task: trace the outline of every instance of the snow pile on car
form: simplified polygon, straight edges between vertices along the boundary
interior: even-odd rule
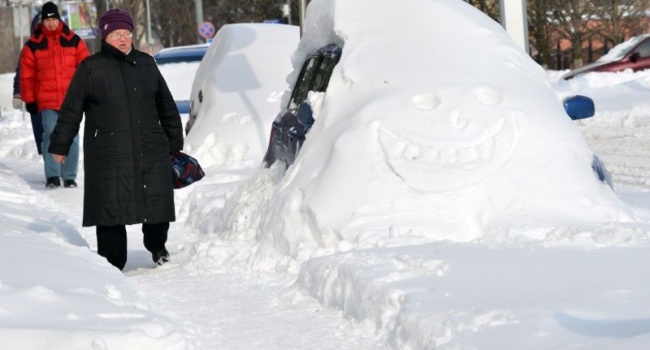
[[[186,138],[186,150],[201,161],[202,165],[225,165],[238,162],[252,162],[256,164],[262,159],[267,143],[272,121],[280,110],[280,101],[283,93],[287,88],[286,78],[291,70],[290,54],[295,50],[299,40],[299,27],[289,25],[253,23],[225,24],[218,32],[197,70],[192,86],[191,100],[195,105],[200,104],[197,118]]]
[[[306,56],[326,44],[335,43],[343,48],[343,57],[334,71],[326,95],[312,95],[316,121],[295,163],[283,174],[276,167],[259,174],[227,204],[225,223],[257,239],[260,254],[282,254],[300,260],[314,255],[357,248],[393,246],[443,240],[466,241],[570,240],[584,228],[634,219],[632,213],[607,186],[598,181],[591,168],[593,154],[579,130],[567,116],[543,69],[530,59],[493,20],[464,2],[416,0],[398,4],[390,0],[315,0],[310,3],[304,33],[294,57],[290,83],[294,82]],[[251,201],[254,192],[265,193],[265,202]],[[271,181],[262,180],[270,174]]]

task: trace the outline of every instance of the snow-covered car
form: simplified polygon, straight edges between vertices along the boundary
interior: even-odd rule
[[[216,34],[215,39],[198,68],[192,84],[190,113],[185,128],[187,133],[186,144],[200,158],[215,158],[213,157],[201,157],[201,152],[219,153],[220,161],[247,159],[259,164],[263,156],[271,123],[277,112],[282,94],[288,87],[286,79],[291,70],[291,53],[295,51],[299,41],[299,27],[291,25],[258,23],[230,24],[222,26]]]
[[[201,114],[205,99],[213,103],[222,103],[226,101],[215,101],[215,99],[228,99],[247,100],[240,94],[262,89],[261,101],[267,100],[269,92],[282,91],[287,87],[283,80],[290,71],[290,55],[296,47],[299,39],[299,28],[295,26],[277,24],[255,23],[241,24],[228,24],[221,27],[217,33],[204,61],[199,67],[192,85],[190,118],[186,130],[190,130]],[[247,109],[255,109],[260,101],[253,100],[248,102],[242,102]],[[263,68],[276,65],[278,69],[268,70]],[[280,76],[281,83],[272,80],[275,76]]]
[[[293,71],[287,79],[289,86],[282,98],[282,106],[295,110],[294,124],[286,129],[297,131],[298,124],[306,121],[306,138],[299,147],[288,147],[285,153],[269,153],[265,163],[272,164],[249,183],[258,184],[268,198],[267,205],[255,203],[260,213],[259,226],[251,230],[264,249],[299,258],[326,247],[362,244],[366,247],[385,246],[406,237],[416,243],[437,240],[467,241],[519,236],[528,227],[552,227],[570,224],[590,225],[626,217],[630,213],[607,184],[594,175],[594,153],[575,121],[568,117],[563,95],[550,84],[547,72],[511,39],[501,25],[463,1],[412,0],[400,8],[391,0],[315,0],[310,3],[304,31],[297,49],[292,56]],[[310,57],[319,52],[337,53],[330,44],[342,49],[337,63],[333,64],[325,92],[296,90],[309,67]],[[289,167],[273,158],[296,156]],[[291,100],[305,95],[307,103]],[[277,120],[282,122],[282,111]]]
[[[209,47],[209,44],[199,44],[197,45],[189,45],[166,48],[159,51],[153,56],[174,97],[178,109],[180,114],[185,114],[189,113],[189,94],[191,86],[191,78],[194,77],[194,73]]]
[[[313,109],[309,98],[310,94],[325,94],[332,74],[342,55],[342,48],[335,44],[330,44],[318,49],[307,57],[303,64],[295,84],[292,89],[289,100],[272,124],[268,147],[264,157],[264,166],[269,167],[277,160],[282,161],[286,167],[293,164],[305,140],[307,134],[315,121]],[[592,117],[595,112],[595,106],[593,100],[587,96],[576,95],[564,99],[562,103],[566,113],[573,121]],[[611,176],[602,161],[595,154],[592,166],[595,175],[602,181],[612,186]]]
[[[606,54],[594,62],[570,71],[561,78],[568,80],[581,75],[592,72],[617,72],[629,69],[633,71],[638,71],[650,68],[650,34],[645,34],[633,37],[626,41],[617,45]]]

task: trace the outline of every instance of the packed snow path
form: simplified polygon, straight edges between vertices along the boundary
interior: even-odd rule
[[[294,276],[266,272],[262,274],[249,271],[235,271],[225,268],[212,270],[208,267],[201,270],[186,265],[190,255],[187,248],[196,237],[180,220],[171,225],[168,247],[172,256],[171,264],[161,267],[155,267],[148,252],[144,249],[139,225],[128,226],[129,254],[124,273],[135,285],[135,289],[140,291],[152,310],[161,313],[173,320],[184,329],[178,329],[195,349],[376,349],[386,347],[372,326],[365,327],[341,318],[340,314],[323,308],[320,304],[293,287]],[[39,159],[5,159],[4,163],[35,189],[59,205],[62,212],[70,214],[67,220],[75,223],[92,250],[96,250],[94,228],[81,228],[83,194],[83,170],[80,164],[79,188],[46,190],[44,186],[42,163]]]

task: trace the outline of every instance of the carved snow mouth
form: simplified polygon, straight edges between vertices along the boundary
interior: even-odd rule
[[[389,129],[382,125],[378,126],[378,141],[383,151],[387,163],[394,173],[404,181],[411,189],[422,191],[445,191],[458,189],[476,183],[501,167],[511,155],[517,142],[518,129],[514,118],[502,118],[486,126],[481,134],[472,140],[461,142],[456,142],[429,140],[415,140],[411,137],[400,135],[397,131]]]

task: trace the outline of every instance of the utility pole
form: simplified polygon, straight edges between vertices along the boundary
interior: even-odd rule
[[[305,20],[306,8],[306,0],[298,0],[300,1],[299,19],[300,27],[300,31],[302,37],[302,33],[304,25]]]
[[[500,13],[501,23],[511,38],[527,53],[529,53],[528,28],[526,5],[526,0],[500,0]]]
[[[151,32],[151,21],[150,8],[150,4],[149,0],[146,0],[146,6],[147,26],[147,42],[149,46],[149,54],[153,54],[153,42]]]
[[[203,22],[203,13],[202,0],[195,0],[196,14],[196,26],[197,30],[198,28]],[[202,43],[202,41],[199,37],[198,42],[198,43]]]

